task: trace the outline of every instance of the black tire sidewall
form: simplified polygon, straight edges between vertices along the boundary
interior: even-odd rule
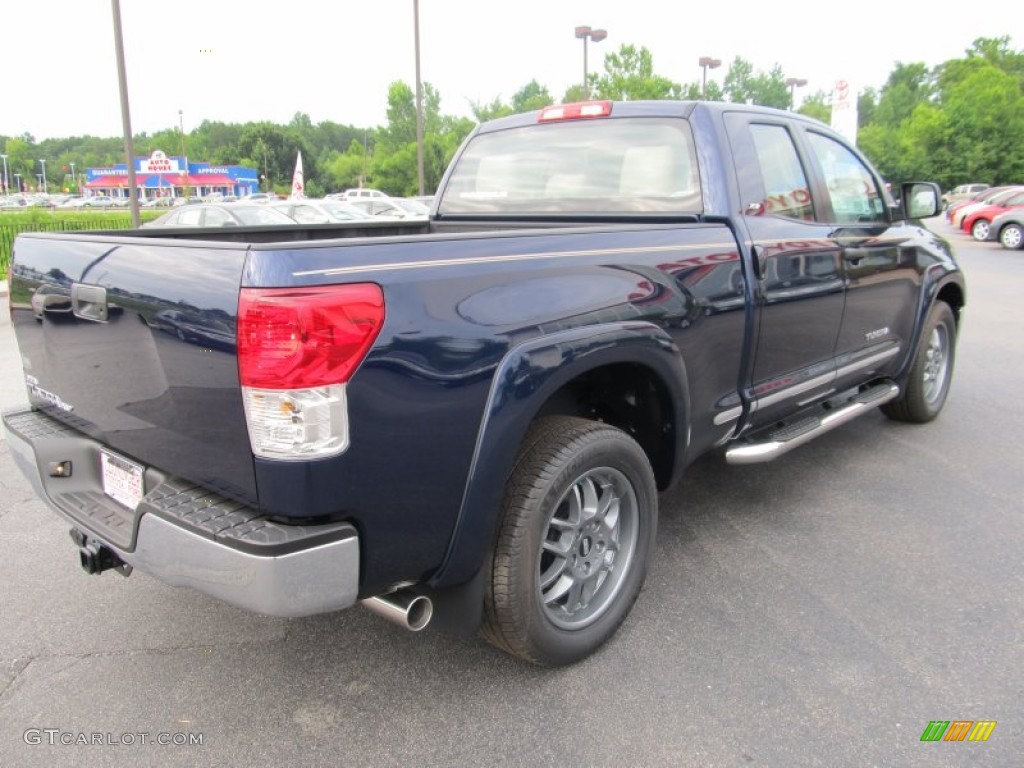
[[[567,444],[570,454],[545,446],[546,455],[536,455],[528,464],[533,467],[545,466],[555,471],[545,476],[538,474],[532,488],[531,501],[540,499],[528,509],[513,505],[506,507],[506,515],[526,516],[523,527],[522,557],[513,566],[514,599],[521,609],[523,639],[530,659],[536,663],[555,666],[572,663],[590,654],[612,636],[630,611],[643,585],[656,534],[657,516],[657,494],[652,471],[643,451],[628,435],[610,426],[573,419],[581,425]],[[610,467],[622,473],[630,484],[637,501],[637,527],[636,544],[629,567],[613,601],[595,621],[581,629],[565,629],[553,623],[540,603],[537,581],[541,548],[554,507],[576,480],[587,472],[602,467]]]
[[[951,310],[946,303],[940,301],[935,303],[928,315],[928,320],[923,329],[907,386],[907,405],[913,421],[926,422],[935,418],[941,411],[947,398],[951,383],[954,369],[957,327]],[[923,379],[924,369],[927,363],[927,350],[932,331],[940,325],[945,325],[948,343],[945,379],[942,383],[942,391],[936,400],[929,402],[925,395]]]

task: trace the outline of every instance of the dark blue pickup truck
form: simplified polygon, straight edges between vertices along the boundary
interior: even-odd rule
[[[658,498],[700,454],[719,449],[734,464],[768,461],[877,406],[896,419],[922,423],[937,416],[947,396],[966,288],[948,245],[917,221],[939,211],[939,189],[928,182],[902,184],[899,204],[857,149],[818,122],[780,111],[723,103],[591,102],[559,106],[482,125],[467,139],[444,177],[428,222],[20,236],[14,247],[10,302],[32,409],[3,415],[11,452],[42,498],[70,523],[83,566],[91,573],[135,568],[260,613],[295,617],[363,604],[417,629],[432,621],[456,631],[477,631],[495,645],[540,665],[566,664],[586,656],[614,633],[640,592],[654,548]]]

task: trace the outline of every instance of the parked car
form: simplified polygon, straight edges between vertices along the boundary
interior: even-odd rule
[[[63,208],[81,208],[86,206],[88,198],[80,196],[72,196],[60,203],[58,207]]]
[[[156,197],[145,200],[141,205],[141,207],[148,208],[167,208],[174,207],[179,198],[171,197]]]
[[[1005,248],[1013,250],[1024,249],[1024,208],[1016,208],[1003,213],[994,218],[989,229],[988,239],[998,241]]]
[[[365,220],[370,218],[369,214],[350,204],[339,200],[300,199],[272,202],[267,205],[272,208],[283,212],[300,223],[313,224]]]
[[[242,203],[218,204],[204,204],[186,205],[177,208],[142,226],[147,227],[210,227],[233,226],[260,226],[296,224],[295,220],[284,213],[264,205],[249,205]]]
[[[960,228],[965,216],[983,206],[993,204],[1011,195],[1022,187],[1015,185],[1008,185],[1006,186],[995,187],[978,194],[975,198],[953,205],[947,211],[947,219],[955,228]]]
[[[428,216],[430,212],[429,206],[420,201],[410,198],[393,198],[390,198],[390,200],[405,210],[411,216]]]
[[[347,200],[364,199],[374,199],[389,198],[387,194],[379,190],[367,188],[355,188],[349,189],[342,193],[342,198]]]
[[[59,284],[43,284],[34,291],[30,300],[33,315],[37,321],[42,322],[46,313],[71,314],[72,308],[70,290],[67,286]]]
[[[976,208],[964,217],[960,228],[966,233],[970,233],[975,240],[984,241],[988,239],[992,221],[995,217],[1010,210],[1024,206],[1024,188],[1006,197],[1001,198],[999,202]]]
[[[958,186],[943,195],[942,200],[944,209],[958,202],[972,198],[977,194],[989,189],[990,185],[982,183],[971,183]]]
[[[86,207],[99,207],[106,208],[115,207],[116,205],[115,199],[109,196],[103,195],[96,195],[86,198],[86,203],[82,204]]]
[[[363,211],[373,218],[400,219],[426,219],[430,209],[423,213],[413,213],[393,199],[389,198],[366,198],[364,199],[349,199],[348,202],[352,205]]]
[[[279,200],[278,194],[270,193],[258,192],[243,196],[238,199],[238,202],[249,204],[264,204],[273,201]]]

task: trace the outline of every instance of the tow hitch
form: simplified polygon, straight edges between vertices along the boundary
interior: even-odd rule
[[[123,576],[127,577],[131,574],[132,566],[122,561],[115,552],[105,545],[95,540],[90,541],[86,535],[77,529],[71,529],[69,532],[72,539],[79,548],[81,566],[88,574],[100,574],[107,570],[114,569]]]

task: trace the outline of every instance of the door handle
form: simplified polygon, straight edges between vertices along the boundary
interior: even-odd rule
[[[108,321],[108,315],[107,292],[105,287],[75,283],[71,289],[72,310],[74,315],[79,318],[87,321],[104,323]]]

